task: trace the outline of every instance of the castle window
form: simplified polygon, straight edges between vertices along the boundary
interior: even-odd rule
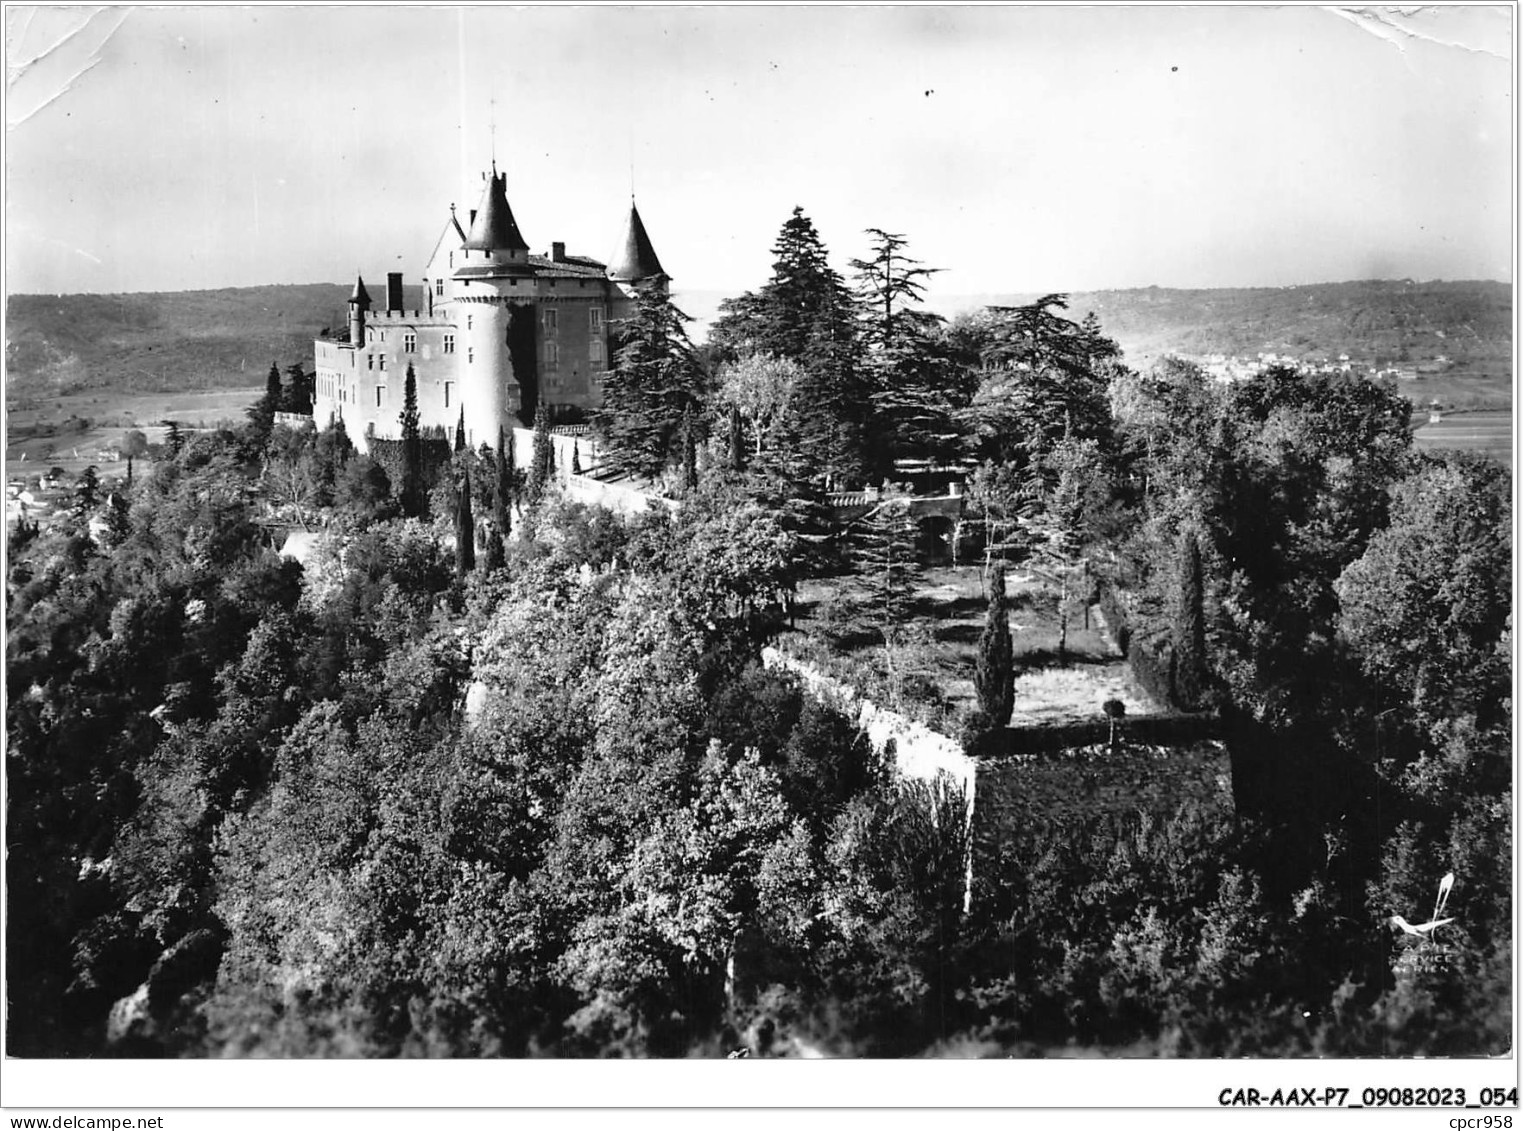
[[[452,355],[455,351],[455,346],[454,335],[450,333],[446,333],[443,337],[443,353]]]
[[[468,331],[473,328],[473,316],[468,314],[466,322],[466,330]]]
[[[416,352],[417,338],[415,333],[405,333],[403,341],[403,350],[407,353],[412,353]]]
[[[600,307],[594,306],[589,309],[589,328],[592,333],[602,333],[603,312]]]
[[[473,347],[468,347],[467,352],[467,358],[468,364],[473,364],[474,358],[474,351]]]
[[[555,335],[558,331],[558,310],[551,308],[543,311],[542,319],[545,333],[549,335]]]
[[[376,394],[376,408],[384,407],[385,386],[377,385],[375,390]]]
[[[445,381],[443,386],[444,390],[444,408],[450,407],[451,401],[452,382]]]
[[[387,358],[385,354],[379,356],[379,370],[383,372],[387,370]]]
[[[435,293],[437,297],[443,297],[444,293],[444,280],[442,278],[435,280]]]
[[[590,362],[593,368],[601,368],[604,363],[603,343],[599,340],[595,339],[590,342],[589,349],[589,356]]]
[[[367,369],[373,370],[375,367],[375,355],[371,354],[367,354]]]
[[[559,357],[559,352],[558,343],[551,341],[545,342],[544,357],[547,368],[552,368],[558,365]]]

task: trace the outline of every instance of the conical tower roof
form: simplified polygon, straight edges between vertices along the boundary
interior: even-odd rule
[[[621,281],[635,282],[665,274],[633,200],[632,200],[626,234],[622,249],[612,270],[612,278]]]
[[[372,302],[364,285],[362,276],[357,275],[357,281],[349,299],[349,304],[358,304],[368,308]]]
[[[468,249],[483,251],[528,251],[528,246],[520,232],[506,198],[505,175],[498,175],[494,167],[479,209],[463,246]]]

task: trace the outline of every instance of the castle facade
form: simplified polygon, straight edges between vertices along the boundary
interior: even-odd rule
[[[376,306],[360,277],[348,302],[348,334],[315,340],[314,416],[319,425],[340,418],[357,447],[364,451],[370,438],[399,438],[407,367],[414,371],[421,428],[443,427],[449,435],[463,417],[468,444],[496,446],[498,430],[527,425],[542,402],[556,415],[593,410],[602,402],[602,378],[611,365],[611,328],[631,314],[639,291],[651,286],[665,293],[669,283],[632,200],[624,243],[614,268],[586,256],[567,254],[564,243],[554,241],[548,255],[531,255],[506,198],[506,178],[492,168],[481,201],[462,228],[453,209],[423,273],[420,308],[405,309],[402,273],[388,273],[384,305]]]

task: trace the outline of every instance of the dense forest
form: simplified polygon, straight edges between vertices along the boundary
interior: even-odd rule
[[[1062,1047],[1194,1056],[1505,1053],[1511,1034],[1511,477],[1494,461],[1412,451],[1407,400],[1373,380],[1279,369],[1227,386],[1178,361],[1135,372],[1096,319],[1070,320],[1063,295],[944,322],[920,302],[929,273],[896,233],[870,231],[873,252],[839,275],[809,217],[797,209],[778,235],[772,278],[726,305],[705,348],[688,343],[681,312],[653,288],[625,326],[596,427],[605,457],[660,497],[631,519],[571,499],[542,414],[529,467],[502,441],[475,451],[420,436],[410,396],[395,461],[355,453],[339,421],[305,433],[273,425],[280,374],[240,428],[172,436],[110,490],[87,472],[63,521],[11,531],[7,574],[8,1047],[21,1056],[398,1056],[1042,1055]],[[1096,580],[1127,610],[1134,650],[1165,670],[1175,706],[1219,719],[1231,759],[1233,811],[1086,812],[1078,805],[1013,832],[969,893],[965,799],[948,785],[903,781],[854,727],[757,657],[786,628],[790,592],[808,576],[855,572],[889,654],[914,611],[906,596],[920,553],[904,508],[886,504],[850,533],[838,528],[829,495],[903,475],[960,477],[990,571],[989,626],[979,659],[980,710],[958,737],[975,750],[1010,717],[1011,662],[999,570],[1038,560],[1055,577]],[[271,525],[322,531],[304,565],[272,550]],[[1393,921],[1419,920],[1451,872],[1443,928],[1412,936]]]

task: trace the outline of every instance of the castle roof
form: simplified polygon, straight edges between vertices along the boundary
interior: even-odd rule
[[[372,301],[364,285],[362,276],[357,275],[357,280],[354,288],[348,301],[352,304],[359,304],[366,307],[371,305]]]
[[[622,251],[612,272],[613,278],[622,281],[634,282],[665,274],[635,205],[632,199],[628,225]]]
[[[494,167],[472,226],[463,246],[467,249],[485,251],[528,251],[528,246],[520,232],[506,198],[505,185],[505,174],[498,175]]]
[[[530,255],[529,263],[537,277],[556,278],[579,278],[605,280],[607,276],[605,265],[589,257],[568,255],[558,260],[551,257]]]

